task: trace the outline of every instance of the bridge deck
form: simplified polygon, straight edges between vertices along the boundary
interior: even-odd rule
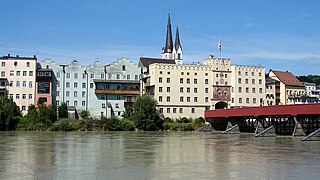
[[[294,105],[289,105],[267,106],[251,107],[241,108],[227,109],[209,110],[205,111],[205,118],[220,118],[241,117],[249,117],[270,116],[291,116],[312,115],[320,115],[320,104],[296,104]]]

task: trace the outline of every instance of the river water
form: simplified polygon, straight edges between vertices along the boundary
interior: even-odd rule
[[[222,135],[214,133],[177,132],[0,132],[0,179],[268,179],[318,179],[320,175],[320,141],[302,142],[300,138],[282,137],[272,137],[256,138],[251,134]]]

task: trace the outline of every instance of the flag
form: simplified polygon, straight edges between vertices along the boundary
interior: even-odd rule
[[[220,52],[221,50],[221,40],[219,40],[218,43],[218,48]]]

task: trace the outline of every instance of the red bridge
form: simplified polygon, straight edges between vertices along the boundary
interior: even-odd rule
[[[287,135],[291,135],[297,122],[300,123],[305,133],[308,134],[320,128],[320,104],[298,104],[294,105],[289,105],[269,106],[251,107],[243,108],[227,109],[209,110],[205,111],[205,117],[206,121],[210,123],[215,130],[220,130],[224,131],[229,121],[234,125],[238,124],[240,131],[245,132],[254,132],[255,128],[255,124],[259,121],[265,129],[266,128],[272,125],[275,126],[276,134]]]

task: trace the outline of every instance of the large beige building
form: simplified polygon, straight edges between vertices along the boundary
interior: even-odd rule
[[[231,97],[232,95],[230,107],[235,107],[235,108],[239,107],[243,107],[262,106],[266,104],[265,99],[265,68],[260,66],[245,66],[233,65],[235,66],[231,66],[232,71],[231,76],[232,86]]]
[[[35,104],[35,95],[36,73],[36,66],[37,60],[36,56],[32,57],[22,57],[16,56],[14,57],[9,54],[6,56],[0,57],[1,71],[1,83],[5,89],[5,94],[9,95],[16,103],[20,108],[22,114],[27,114],[28,105]]]

